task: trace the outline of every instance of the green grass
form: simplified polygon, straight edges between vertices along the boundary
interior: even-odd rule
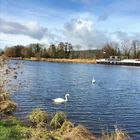
[[[13,118],[7,119],[9,120],[4,120],[0,121],[0,140],[24,140],[26,139],[22,136],[22,132],[24,128],[24,127],[21,126],[19,121],[16,119],[12,117]]]

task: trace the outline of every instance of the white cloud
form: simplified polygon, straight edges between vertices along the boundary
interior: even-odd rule
[[[71,42],[76,45],[76,44],[81,45],[83,49],[87,48],[89,46],[93,46],[91,47],[96,48],[104,44],[110,40],[107,34],[106,33],[95,28],[92,20],[76,19],[74,19],[69,22],[65,24],[64,29],[64,34],[67,40]]]
[[[32,38],[40,40],[46,35],[50,35],[47,28],[41,27],[40,27],[36,21],[28,22],[24,24],[23,24],[16,22],[7,21],[3,19],[0,19],[1,26],[0,27],[0,32],[7,34],[23,35],[28,36]]]
[[[106,26],[104,25],[107,24],[106,21],[102,22],[98,22],[98,20],[93,20],[87,13],[80,17],[80,15],[76,18],[73,19],[66,22],[62,28],[59,27],[55,28],[49,28],[49,30],[44,26],[39,26],[39,25],[36,21],[32,21],[21,24],[18,22],[10,22],[0,19],[1,24],[0,29],[0,33],[1,31],[0,37],[1,47],[8,45],[10,46],[13,45],[21,44],[26,45],[30,43],[36,43],[36,42],[48,44],[53,43],[58,43],[61,41],[66,41],[71,43],[74,45],[81,45],[82,47],[81,49],[90,49],[102,47],[105,43],[112,41],[116,41],[120,42],[126,40],[140,39],[140,34],[138,30],[138,32],[124,31],[118,29],[110,30],[108,29],[110,24]],[[104,26],[103,28],[99,27],[99,24],[103,26]],[[104,30],[105,26],[107,31]],[[110,18],[109,21],[111,20]]]
[[[119,41],[126,41],[139,40],[140,38],[140,33],[128,33],[120,31],[117,31],[112,34],[116,35],[117,38],[121,40]]]
[[[0,47],[4,48],[6,46],[18,45],[18,44],[22,45],[26,45],[31,43],[35,43],[39,41],[38,40],[33,38],[28,37],[30,36],[21,35],[13,34],[15,35],[11,34],[8,34],[2,33],[0,34],[0,38],[1,46]]]

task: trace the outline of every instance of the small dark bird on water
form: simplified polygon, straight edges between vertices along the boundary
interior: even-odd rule
[[[17,77],[18,76],[14,75],[14,79],[17,79]]]

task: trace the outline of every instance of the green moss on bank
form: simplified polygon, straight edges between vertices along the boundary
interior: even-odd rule
[[[22,136],[22,131],[27,128],[25,127],[23,127],[20,122],[20,121],[13,117],[10,117],[10,118],[3,120],[0,121],[0,140],[25,140],[25,138],[23,134]]]

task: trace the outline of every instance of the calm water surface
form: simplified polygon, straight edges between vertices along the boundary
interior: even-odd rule
[[[114,130],[114,124],[119,126],[129,133],[132,138],[136,140],[140,140],[140,67],[120,66],[95,65],[89,64],[73,64],[61,63],[39,62],[25,61],[22,67],[23,74],[17,78],[22,81],[22,87],[20,87],[18,91],[16,91],[12,98],[18,103],[19,107],[15,114],[21,118],[26,119],[27,115],[33,108],[40,107],[49,112],[64,111],[69,119],[75,123],[79,123],[84,125],[93,132],[98,135],[103,128],[109,131]],[[66,104],[56,105],[50,100],[58,97],[64,97],[65,93],[69,93],[70,95]],[[95,85],[91,84],[93,74],[97,82]]]

